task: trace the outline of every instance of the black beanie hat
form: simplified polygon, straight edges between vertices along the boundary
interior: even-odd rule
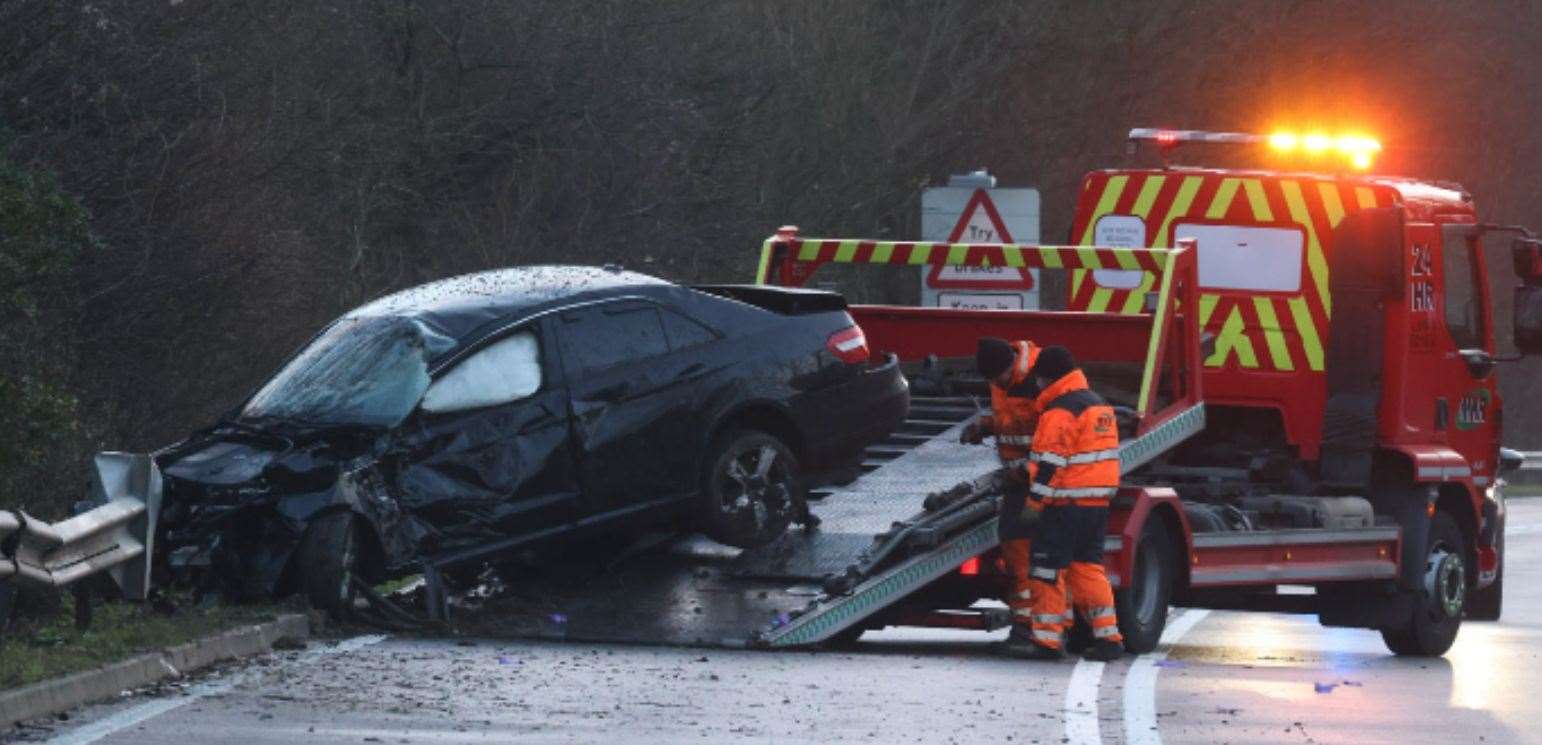
[[[1061,346],[1048,346],[1041,351],[1029,375],[1042,378],[1051,381],[1056,381],[1072,372],[1077,366],[1075,360],[1067,349]]]
[[[983,337],[978,340],[976,359],[978,372],[987,380],[992,380],[1011,367],[1015,360],[1015,352],[1011,344],[1006,340],[994,337]]]

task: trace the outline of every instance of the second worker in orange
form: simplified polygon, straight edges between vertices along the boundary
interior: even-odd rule
[[[1112,589],[1103,567],[1103,548],[1110,498],[1116,493],[1120,478],[1118,429],[1114,411],[1090,386],[1069,351],[1057,345],[1042,349],[1029,373],[1039,391],[1035,401],[1039,416],[1025,471],[1030,499],[1044,506],[1033,536],[1028,583],[1031,600],[1031,638],[1027,644],[1008,642],[1008,652],[1033,659],[1061,659],[1069,619],[1067,593],[1090,626],[1093,642],[1083,655],[1090,660],[1116,660],[1123,652]]]

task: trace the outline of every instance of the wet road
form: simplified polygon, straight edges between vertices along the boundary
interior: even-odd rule
[[[1321,628],[1312,617],[1191,611],[1177,612],[1159,653],[1114,663],[1028,663],[993,658],[984,634],[892,631],[868,635],[853,653],[760,652],[505,641],[357,637],[337,646],[320,644],[192,685],[176,695],[137,697],[76,713],[67,726],[28,736],[65,744],[243,743],[654,742],[887,742],[1142,743],[1542,743],[1542,733],[1531,723],[1542,711],[1542,669],[1537,651],[1542,644],[1542,499],[1512,502],[1505,621],[1467,624],[1445,660],[1404,660],[1387,654],[1376,632]]]
[[[1507,535],[1505,604],[1502,621],[1490,623],[1465,622],[1453,649],[1442,659],[1410,660],[1388,656],[1376,632],[1321,628],[1309,617],[1262,614],[1213,613],[1170,652],[1171,667],[1162,670],[1156,698],[1162,741],[1172,743],[1480,743],[1542,743],[1542,547],[1542,499],[1512,500]]]

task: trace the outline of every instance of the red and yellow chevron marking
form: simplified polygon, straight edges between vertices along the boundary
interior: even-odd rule
[[[1215,352],[1205,361],[1208,367],[1221,367],[1232,362],[1245,369],[1288,371],[1325,369],[1323,345],[1331,310],[1327,237],[1345,216],[1361,209],[1391,206],[1397,198],[1390,188],[1348,184],[1326,179],[1231,176],[1218,173],[1091,173],[1084,183],[1073,232],[1077,243],[1088,245],[1094,240],[1097,220],[1107,215],[1136,215],[1145,222],[1147,246],[1165,247],[1171,243],[1172,225],[1180,220],[1248,225],[1298,226],[1306,234],[1306,279],[1297,293],[1202,292],[1199,315],[1204,329],[1216,337]],[[1136,289],[1100,288],[1087,271],[1074,271],[1070,308],[1098,312],[1139,313],[1155,281],[1149,274]]]
[[[1042,246],[1022,244],[1002,244],[876,241],[806,238],[785,239],[773,237],[765,242],[756,282],[765,284],[771,269],[773,249],[778,242],[785,243],[794,261],[807,264],[848,263],[913,265],[1001,266],[1019,268],[1070,269],[1123,269],[1143,271],[1157,277],[1166,266],[1171,249],[1154,248],[1118,248],[1087,246]]]

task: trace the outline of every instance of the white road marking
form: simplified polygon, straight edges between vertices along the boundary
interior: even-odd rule
[[[1166,658],[1170,649],[1190,630],[1210,613],[1207,609],[1190,609],[1168,624],[1161,637],[1158,649],[1137,659],[1125,674],[1123,697],[1124,745],[1161,745],[1162,741],[1156,719],[1156,681],[1159,669],[1156,664]]]
[[[1070,745],[1101,745],[1098,698],[1100,682],[1107,663],[1079,660],[1073,670],[1067,685],[1064,706],[1064,742]]]
[[[256,678],[267,671],[250,669],[221,680],[211,680],[188,688],[183,695],[156,699],[125,710],[70,731],[47,741],[48,745],[88,745],[146,721],[204,698],[226,693],[238,686]],[[289,664],[295,666],[304,666],[333,655],[350,652],[381,642],[388,637],[382,635],[364,635],[344,640],[336,644],[304,652],[294,658]]]

